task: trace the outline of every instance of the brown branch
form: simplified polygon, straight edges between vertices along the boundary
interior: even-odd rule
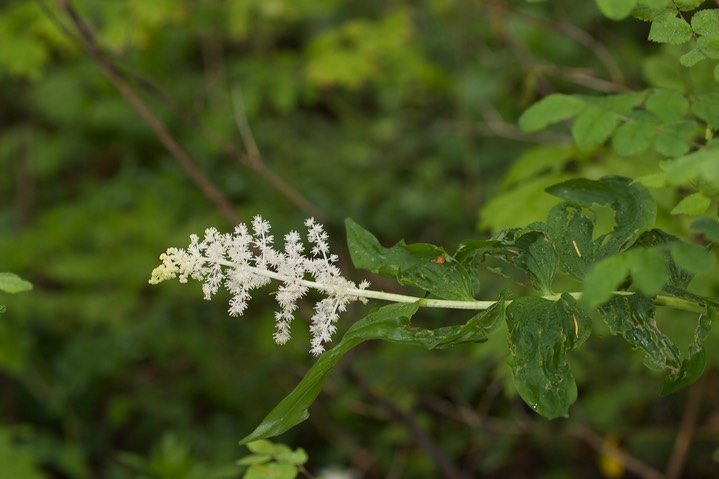
[[[228,199],[204,174],[191,157],[180,145],[165,126],[150,109],[127,81],[122,74],[106,57],[97,44],[88,26],[81,18],[70,2],[70,0],[57,0],[58,6],[70,19],[79,36],[86,51],[97,63],[105,74],[150,128],[165,147],[174,157],[207,198],[213,203],[230,223],[235,224],[240,222],[239,217]]]
[[[676,479],[680,477],[683,469],[695,429],[699,415],[704,387],[704,381],[701,377],[689,390],[679,430],[675,442],[673,450],[666,468],[666,477],[669,479]]]
[[[351,368],[347,367],[345,371],[346,377],[351,380],[366,397],[384,409],[390,416],[398,421],[405,426],[412,435],[417,443],[434,462],[443,477],[450,479],[464,479],[468,477],[455,466],[437,444],[433,438],[425,431],[420,426],[409,412],[399,407],[393,402],[385,397],[378,394]]]

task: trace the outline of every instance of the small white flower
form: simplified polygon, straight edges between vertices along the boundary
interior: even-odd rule
[[[169,248],[160,258],[163,263],[152,271],[150,283],[154,284],[176,277],[183,283],[192,278],[201,281],[205,299],[210,299],[223,285],[232,295],[228,311],[231,316],[239,316],[243,314],[251,297],[251,290],[267,285],[273,279],[281,282],[275,295],[280,309],[275,313],[276,331],[273,336],[277,344],[284,344],[291,338],[290,327],[298,302],[312,287],[324,293],[328,296],[316,303],[310,325],[312,354],[319,355],[324,351],[324,345],[332,340],[339,314],[346,310],[348,304],[359,299],[366,303],[365,299],[352,294],[348,290],[365,290],[370,282],[362,281],[359,286],[343,277],[335,264],[338,260],[336,255],[329,254],[329,237],[323,226],[310,217],[305,221],[308,242],[311,246],[311,257],[304,254],[305,246],[299,233],[293,230],[284,236],[284,250],[275,249],[270,223],[257,214],[252,221],[252,234],[246,224],[237,225],[232,234],[221,234],[214,228],[208,228],[202,241],[195,235],[191,235],[188,249]]]

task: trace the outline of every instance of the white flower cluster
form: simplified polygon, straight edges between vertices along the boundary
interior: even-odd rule
[[[228,313],[233,316],[243,315],[252,290],[270,283],[272,279],[281,282],[276,295],[280,308],[275,314],[276,324],[275,341],[282,345],[290,339],[290,325],[297,307],[297,300],[305,295],[310,288],[322,291],[328,296],[316,303],[310,325],[312,354],[319,355],[324,351],[324,344],[331,341],[340,313],[345,311],[348,304],[359,299],[367,300],[357,295],[370,285],[366,280],[358,286],[341,276],[341,272],[335,264],[338,256],[329,254],[328,235],[321,224],[310,218],[305,221],[308,242],[312,245],[311,254],[307,256],[299,233],[292,231],[284,236],[284,251],[276,250],[273,245],[275,239],[270,233],[270,224],[258,215],[252,221],[252,234],[244,223],[235,227],[234,234],[221,234],[214,228],[208,228],[202,241],[195,235],[190,235],[191,242],[187,249],[170,248],[160,256],[162,264],[153,270],[149,283],[154,284],[176,277],[184,284],[190,278],[202,281],[205,299],[210,299],[222,285],[232,294]],[[305,279],[309,275],[313,280]]]

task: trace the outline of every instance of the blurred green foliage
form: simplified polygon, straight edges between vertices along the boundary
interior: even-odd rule
[[[222,141],[244,148],[236,117],[246,115],[266,166],[290,183],[319,210],[341,252],[344,218],[352,217],[390,245],[403,238],[455,247],[460,240],[543,219],[557,201],[543,189],[571,177],[619,174],[634,178],[655,173],[660,158],[683,155],[702,128],[678,114],[687,108],[673,95],[677,111],[644,106],[672,126],[673,136],[655,139],[654,149],[641,150],[629,141],[630,159],[584,133],[587,149],[577,148],[562,125],[526,135],[515,126],[522,110],[550,93],[591,95],[658,88],[653,95],[716,94],[713,63],[688,56],[694,45],[656,45],[646,41],[650,25],[635,20],[607,21],[593,2],[409,0],[351,2],[346,0],[77,1],[73,4],[107,55],[245,220],[260,212],[282,231],[298,228],[307,213],[224,150]],[[244,471],[234,463],[245,452],[236,445],[312,365],[303,340],[279,348],[272,342],[273,298],[254,298],[250,316],[229,318],[222,301],[204,302],[200,291],[181,284],[149,289],[147,280],[160,252],[211,225],[227,231],[232,227],[197,188],[83,48],[68,16],[52,1],[5,0],[0,7],[0,268],[33,283],[33,291],[0,298],[8,309],[0,318],[0,476],[18,479],[240,478]],[[283,436],[282,442],[308,450],[310,471],[333,465],[358,471],[364,477],[437,477],[437,470],[408,429],[359,386],[363,383],[407,412],[470,477],[603,477],[597,464],[607,456],[593,448],[587,427],[600,437],[620,437],[624,449],[660,469],[670,457],[687,391],[660,399],[661,377],[641,370],[642,353],[629,350],[596,321],[593,345],[568,357],[584,401],[573,407],[571,419],[551,423],[532,415],[516,396],[505,361],[508,345],[498,340],[431,354],[404,345],[364,344],[346,360],[355,374],[333,373],[308,422]],[[662,182],[655,192],[662,228],[685,237],[692,234],[689,213],[698,214],[712,192]],[[710,477],[717,471],[711,459],[718,433],[717,412],[706,407],[686,461],[686,477]],[[660,327],[680,344],[690,344],[695,316],[672,311],[659,316]],[[706,404],[716,404],[719,337],[713,331],[705,342],[711,367],[702,384]],[[455,313],[425,312],[419,320],[431,327],[466,321]],[[698,293],[717,296],[717,279],[706,273],[694,282]],[[482,281],[482,294],[494,299],[512,282]],[[617,2],[598,2],[609,16],[625,16]],[[344,329],[362,314],[359,308],[345,317]],[[694,67],[678,71],[677,59]],[[706,119],[717,113],[695,111]]]

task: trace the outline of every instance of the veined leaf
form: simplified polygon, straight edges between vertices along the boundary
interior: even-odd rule
[[[600,243],[597,251],[596,258],[601,259],[628,248],[639,235],[653,226],[656,218],[656,205],[650,193],[641,185],[632,183],[630,179],[616,176],[608,176],[596,181],[580,178],[570,180],[548,188],[546,192],[564,199],[570,203],[588,209],[592,204],[609,205],[615,212],[616,227],[609,233],[601,236],[596,240]]]
[[[656,136],[656,124],[645,121],[637,120],[622,124],[615,130],[612,141],[612,145],[618,155],[625,156],[633,156],[643,152],[650,147]]]
[[[653,19],[648,38],[649,40],[661,43],[676,44],[680,44],[685,43],[691,39],[692,33],[692,27],[682,18],[677,17],[675,12],[667,12],[658,16]]]
[[[595,252],[595,247],[592,241],[592,237],[594,225],[592,220],[575,207],[565,203],[563,203],[554,207],[550,212],[548,219],[549,232],[554,244],[555,249],[558,255],[561,270],[580,280],[584,278],[587,269],[594,262]]]
[[[671,340],[658,329],[654,317],[655,309],[651,298],[638,294],[615,296],[607,303],[599,308],[600,315],[608,326],[612,334],[621,334],[632,347],[642,349],[646,355],[644,363],[652,369],[662,369],[667,371],[672,375],[676,375],[680,369],[681,363],[678,350]]]
[[[695,34],[715,37],[719,36],[719,9],[704,9],[693,13],[691,20],[691,27]]]
[[[508,361],[518,392],[525,402],[537,412],[550,419],[568,415],[568,408],[576,400],[577,394],[576,384],[566,359],[566,353],[586,340],[590,336],[591,322],[586,313],[577,307],[576,302],[570,295],[564,294],[557,302],[538,297],[525,296],[514,300],[507,308],[506,319],[509,331],[509,345],[510,353]]]
[[[681,120],[689,109],[689,103],[685,97],[679,92],[674,90],[656,89],[649,94],[646,104],[646,109],[666,123],[677,121]]]
[[[568,119],[580,113],[585,107],[584,102],[576,97],[560,94],[552,94],[543,98],[539,101],[528,108],[521,116],[518,123],[521,130],[528,132],[537,131],[547,127],[548,125]]]
[[[617,116],[614,112],[600,108],[594,107],[588,107],[579,114],[572,127],[572,135],[578,148],[585,150],[591,150],[603,144],[609,137],[618,125],[618,120]]]
[[[472,300],[474,288],[471,277],[465,267],[440,247],[428,244],[405,244],[402,240],[390,248],[384,248],[372,234],[350,219],[346,219],[346,225],[349,251],[355,266],[388,277],[395,277],[401,284],[418,287],[440,298],[454,300]]]

